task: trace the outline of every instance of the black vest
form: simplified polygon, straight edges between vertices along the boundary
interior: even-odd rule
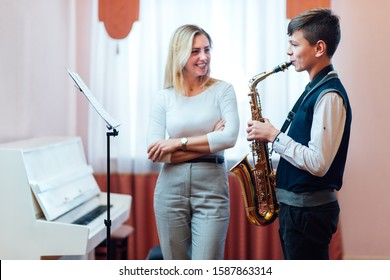
[[[282,158],[281,157],[277,169],[276,184],[277,188],[284,189],[295,193],[310,192],[328,189],[334,189],[338,190],[341,188],[348,148],[352,115],[351,109],[346,91],[335,72],[329,72],[315,85],[307,94],[301,105],[298,109],[289,129],[288,134],[295,141],[307,146],[310,139],[310,135],[315,105],[319,96],[327,92],[337,92],[343,98],[346,109],[346,119],[344,131],[340,145],[335,157],[327,173],[322,177],[315,176],[306,171],[297,168]],[[314,81],[319,77],[315,77]]]

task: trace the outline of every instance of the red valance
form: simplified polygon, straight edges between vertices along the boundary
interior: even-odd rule
[[[286,0],[286,14],[288,19],[291,19],[297,15],[307,10],[313,9],[316,8],[330,8],[331,3],[331,0]]]
[[[110,37],[114,39],[122,39],[126,37],[129,33],[135,20],[138,20],[139,14],[139,0],[99,0],[99,20],[104,22],[105,27]]]

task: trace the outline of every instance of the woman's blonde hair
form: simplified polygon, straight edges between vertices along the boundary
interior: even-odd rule
[[[181,94],[185,94],[184,79],[183,74],[183,70],[191,54],[194,37],[202,34],[206,36],[210,44],[210,49],[212,46],[212,42],[211,38],[208,33],[201,28],[195,25],[188,24],[180,27],[175,31],[171,39],[169,49],[167,62],[165,71],[165,75],[164,88],[175,88],[176,91]],[[208,67],[208,71],[206,75],[202,78],[204,83],[206,83],[210,74],[210,67]]]

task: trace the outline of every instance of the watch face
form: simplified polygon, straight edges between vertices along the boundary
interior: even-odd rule
[[[186,150],[186,147],[188,140],[186,137],[184,137],[181,139],[182,149],[185,153]]]

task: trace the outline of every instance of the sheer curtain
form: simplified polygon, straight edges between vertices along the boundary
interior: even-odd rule
[[[162,87],[169,40],[174,30],[180,25],[189,23],[199,25],[211,35],[214,44],[211,62],[211,76],[230,82],[235,88],[238,101],[241,127],[237,145],[224,153],[229,161],[235,162],[249,152],[245,130],[247,121],[251,118],[249,109],[248,86],[249,79],[260,72],[271,70],[278,64],[288,60],[286,53],[288,38],[286,34],[287,25],[285,0],[262,1],[255,0],[140,0],[140,15],[128,37],[122,40],[114,40],[108,37],[102,22],[97,21],[97,1],[95,1],[91,53],[91,67],[90,88],[105,109],[121,123],[118,136],[111,139],[111,171],[121,173],[146,173],[158,170],[160,165],[148,162],[146,151],[146,136],[151,102]],[[292,68],[283,74],[279,73],[260,83],[258,89],[260,93],[264,117],[268,117],[276,127],[280,127],[308,79],[307,75],[298,73]],[[89,120],[88,158],[95,171],[99,173],[106,171],[106,134],[107,130],[104,123],[91,108]]]

